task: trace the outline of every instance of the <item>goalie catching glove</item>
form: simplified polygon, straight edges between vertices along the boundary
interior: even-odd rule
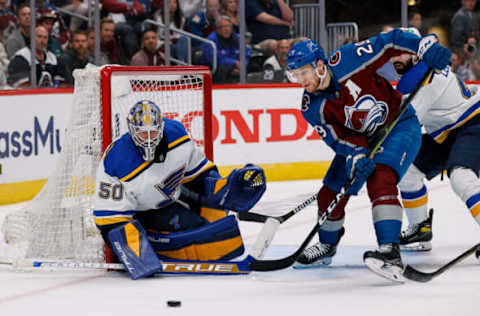
[[[255,205],[265,192],[266,188],[266,181],[263,169],[253,164],[246,164],[242,169],[234,169],[227,178],[219,178],[207,177],[205,180],[205,195],[201,197],[201,204],[208,207],[225,210],[230,210],[240,212],[249,210]]]

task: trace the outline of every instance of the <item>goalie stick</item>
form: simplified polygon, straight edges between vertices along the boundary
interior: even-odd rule
[[[259,260],[250,255],[240,261],[230,261],[226,260],[210,261],[169,260],[162,260],[162,270],[155,274],[191,274],[214,275],[229,275],[248,274],[252,271],[273,271],[283,269],[292,265],[296,259],[303,251],[315,234],[314,230],[293,254],[283,258],[270,260]],[[75,270],[82,269],[125,270],[123,264],[107,263],[69,262],[68,261],[36,260],[31,260],[25,259],[18,261],[14,264],[10,262],[0,262],[0,264],[5,264],[17,268],[32,268],[57,270],[58,269],[71,269]]]
[[[403,275],[408,279],[413,281],[422,282],[428,282],[437,276],[441,274],[456,264],[462,261],[473,253],[478,250],[480,251],[480,243],[479,243],[469,249],[446,264],[436,270],[432,272],[422,272],[416,269],[409,265],[407,265],[404,271]]]

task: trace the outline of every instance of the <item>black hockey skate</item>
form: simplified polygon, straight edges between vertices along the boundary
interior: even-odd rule
[[[417,251],[430,251],[432,248],[431,239],[432,241],[432,229],[433,209],[430,209],[428,218],[422,222],[418,224],[409,226],[406,230],[401,233],[400,239],[400,243],[402,250]]]
[[[403,272],[404,268],[400,254],[399,244],[393,243],[386,244],[380,245],[379,249],[374,251],[368,251],[364,253],[364,262],[368,269],[380,276],[395,282],[402,283],[406,282],[403,276]]]
[[[308,248],[298,257],[296,262],[293,267],[297,269],[302,269],[315,267],[328,265],[332,263],[332,258],[336,253],[337,246],[345,231],[343,226],[339,232],[338,241],[334,244],[323,244],[319,242]]]

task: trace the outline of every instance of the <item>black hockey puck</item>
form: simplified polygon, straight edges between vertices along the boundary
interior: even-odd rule
[[[169,300],[168,302],[167,300],[167,305],[170,307],[180,307],[181,305],[181,301],[173,300]]]

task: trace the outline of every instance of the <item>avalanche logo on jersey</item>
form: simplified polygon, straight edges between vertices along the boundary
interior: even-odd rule
[[[169,204],[173,201],[174,195],[180,186],[181,182],[184,177],[185,169],[185,165],[179,169],[175,171],[171,174],[164,180],[162,184],[156,184],[155,187],[166,199],[158,204],[157,207],[163,207]]]
[[[328,62],[330,66],[336,66],[341,60],[341,53],[340,51],[336,51],[330,58]]]
[[[384,124],[388,115],[388,107],[386,103],[382,101],[378,101],[371,95],[363,95],[353,106],[347,106],[344,108],[345,112],[346,120],[345,126],[361,133],[367,132],[367,135],[371,135],[375,132],[377,127]]]

